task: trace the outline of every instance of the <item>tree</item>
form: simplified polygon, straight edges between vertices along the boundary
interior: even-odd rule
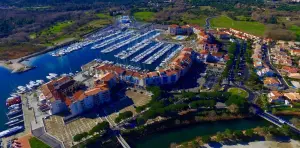
[[[219,132],[218,132],[216,136],[216,140],[217,142],[221,142],[224,141],[224,137],[225,138],[223,134]]]
[[[228,108],[227,108],[230,112],[235,114],[239,112],[239,107],[235,104],[230,104],[232,105],[228,106]]]
[[[254,136],[254,132],[253,129],[248,129],[245,131],[245,135],[249,137],[253,137]]]
[[[226,135],[224,136],[230,139],[234,138],[233,137],[233,133],[230,129],[226,129],[224,133]]]
[[[122,120],[129,118],[133,116],[133,113],[130,111],[126,111],[124,112],[119,114],[119,115],[115,120],[116,123],[118,123]]]
[[[78,142],[82,140],[82,139],[87,137],[88,135],[88,133],[87,132],[83,132],[85,133],[78,134],[73,137],[73,140],[76,142]]]
[[[275,114],[277,112],[276,108],[272,108],[272,114]]]
[[[92,135],[97,132],[98,132],[98,133],[109,129],[109,127],[110,127],[108,122],[106,121],[102,121],[104,122],[99,123],[95,126],[89,131],[89,134]]]
[[[208,135],[202,137],[202,142],[205,143],[209,143],[211,140],[210,136],[206,136]]]
[[[239,131],[234,131],[234,136],[239,139],[240,137],[241,139],[244,135],[242,131],[238,130]]]

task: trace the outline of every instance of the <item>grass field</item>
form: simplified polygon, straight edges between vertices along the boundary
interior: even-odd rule
[[[245,32],[249,33],[254,35],[261,36],[264,34],[266,28],[264,24],[257,22],[238,21],[235,21],[230,18],[226,16],[223,15],[212,19],[211,22],[212,27],[230,28],[232,28]]]
[[[293,25],[288,29],[290,30],[296,34],[298,42],[299,40],[300,42],[300,26]]]
[[[102,19],[108,19],[113,18],[109,15],[104,13],[99,13],[95,14],[98,15],[96,16]]]
[[[194,25],[204,26],[205,24],[206,17],[201,17],[197,19],[188,19],[183,21],[185,21],[189,24],[196,24]]]
[[[73,24],[73,21],[64,21],[66,22],[62,22],[56,23],[56,24],[52,26],[47,29],[43,30],[41,34],[44,35],[51,34],[55,34],[59,33],[65,28]]]
[[[155,13],[153,12],[145,11],[141,11],[143,12],[138,12],[134,13],[134,16],[136,20],[140,21],[144,21],[148,22],[152,20],[153,20],[154,16]]]
[[[228,89],[228,92],[230,92],[234,95],[237,95],[243,97],[243,98],[247,98],[249,96],[248,92],[245,91],[245,90],[238,88],[232,88]]]
[[[29,141],[31,148],[52,148],[41,141],[34,137],[33,137],[29,139]]]

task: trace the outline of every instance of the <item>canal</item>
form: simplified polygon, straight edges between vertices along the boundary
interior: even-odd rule
[[[158,133],[143,137],[142,139],[138,140],[135,146],[138,148],[169,148],[171,143],[177,143],[177,144],[191,140],[199,136],[210,135],[216,134],[218,132],[222,132],[226,130],[226,129],[237,130],[243,130],[251,128],[254,128],[258,126],[266,126],[271,125],[270,123],[264,120],[259,118],[254,118],[256,119],[250,118],[252,119],[241,119],[226,121],[209,122],[201,123],[194,125],[181,128],[170,130],[163,132]]]

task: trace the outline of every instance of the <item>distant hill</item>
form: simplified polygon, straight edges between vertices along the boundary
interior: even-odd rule
[[[142,0],[0,0],[0,4],[3,5],[7,5],[24,6],[35,6],[48,5],[52,5],[69,4],[92,4],[98,2],[104,2],[121,3],[130,3],[140,1],[144,1]]]

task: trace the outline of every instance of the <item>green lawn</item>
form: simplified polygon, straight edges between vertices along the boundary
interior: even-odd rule
[[[298,42],[299,40],[300,42],[300,26],[293,25],[288,29],[290,30],[296,34]]]
[[[257,22],[239,21],[235,21],[228,17],[228,16],[223,15],[212,19],[211,22],[212,27],[219,27],[228,28],[232,28],[245,32],[249,33],[254,35],[261,36],[264,34],[265,30],[265,25],[261,23]]]
[[[206,17],[202,17],[195,19],[191,19],[183,20],[189,24],[193,24],[198,25],[201,27],[203,27],[205,24]]]
[[[29,141],[31,148],[52,148],[43,142],[34,137],[33,137],[29,139]]]
[[[73,21],[64,21],[66,22],[62,22],[56,23],[56,24],[52,26],[47,29],[43,30],[41,34],[44,35],[51,34],[55,34],[59,33],[65,28],[71,25],[72,25]]]
[[[145,11],[141,11],[143,12],[138,12],[134,13],[134,16],[136,20],[140,21],[144,21],[148,22],[152,20],[153,20],[154,16],[155,13],[153,12]]]
[[[104,13],[99,13],[95,14],[98,15],[96,16],[102,19],[108,19],[113,18],[109,15]]]
[[[228,92],[230,92],[234,95],[236,95],[246,98],[249,96],[248,92],[245,91],[245,90],[238,88],[232,88],[228,89]]]

